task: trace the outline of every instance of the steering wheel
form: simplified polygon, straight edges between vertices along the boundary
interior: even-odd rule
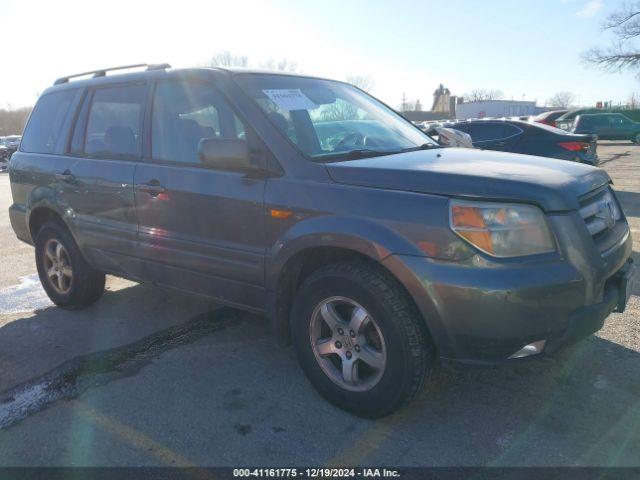
[[[335,145],[334,149],[338,150],[348,145],[353,146],[365,146],[367,143],[367,136],[357,132],[354,132],[347,135]]]

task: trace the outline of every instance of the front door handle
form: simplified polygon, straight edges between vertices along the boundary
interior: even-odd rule
[[[55,175],[55,179],[59,181],[66,182],[70,182],[75,180],[75,176],[72,174],[68,170],[62,173],[56,173]]]
[[[147,184],[141,183],[136,185],[136,189],[139,191],[148,193],[152,196],[156,196],[160,194],[165,192],[165,188],[158,183],[152,182]]]

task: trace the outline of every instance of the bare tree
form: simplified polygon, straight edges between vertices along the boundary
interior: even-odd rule
[[[215,67],[247,67],[249,63],[247,56],[241,55],[235,55],[228,51],[222,51],[215,54],[207,63],[208,66]]]
[[[298,67],[297,62],[284,58],[279,60],[269,59],[262,63],[261,67],[268,70],[274,70],[288,72],[295,72],[299,71]]]
[[[467,93],[462,96],[466,102],[472,102],[492,100],[499,100],[504,98],[504,95],[502,91],[497,89],[493,90],[478,88],[480,89],[474,89]]]
[[[0,108],[0,136],[3,136],[17,134],[21,134],[24,128],[27,119],[31,111],[32,107],[24,107],[15,109],[8,105],[7,108]]]
[[[250,61],[246,55],[238,55],[234,54],[229,51],[220,51],[213,56],[209,61],[205,63],[205,66],[218,67],[247,67],[250,65]],[[298,63],[287,58],[277,59],[270,58],[260,64],[261,69],[274,70],[288,72],[299,72]]]
[[[584,53],[582,57],[585,62],[607,71],[619,71],[627,69],[640,69],[640,50],[632,41],[640,36],[640,1],[636,0],[630,3],[625,3],[617,10],[608,16],[602,26],[603,31],[610,31],[615,38],[609,47],[594,47]]]
[[[355,120],[359,118],[357,106],[338,98],[334,103],[327,105],[325,109],[322,110],[321,116],[322,120],[328,121],[332,121]]]
[[[632,92],[629,96],[627,104],[630,109],[637,109],[640,105],[640,97],[634,92]]]
[[[566,91],[562,91],[554,94],[547,102],[549,106],[557,108],[567,108],[571,106],[576,102],[576,96],[572,92]]]
[[[358,106],[339,98],[329,106],[328,104],[322,113],[322,120],[354,120],[359,118]],[[346,78],[347,82],[364,90],[367,90],[373,86],[374,82],[371,76],[353,75]]]
[[[374,87],[375,83],[374,78],[370,75],[351,75],[346,77],[346,82],[351,84],[367,92],[368,92]]]

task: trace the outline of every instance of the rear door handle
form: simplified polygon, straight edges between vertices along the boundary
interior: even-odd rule
[[[148,193],[152,196],[156,196],[160,194],[165,192],[165,188],[158,184],[154,183],[144,184],[146,183],[136,184],[136,189],[139,191]]]
[[[55,179],[59,181],[66,182],[70,182],[74,180],[75,180],[75,176],[68,171],[68,170],[63,173],[56,173],[55,175]]]

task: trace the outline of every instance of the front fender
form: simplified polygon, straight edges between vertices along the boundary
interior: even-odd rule
[[[394,253],[403,253],[409,255],[425,256],[423,252],[408,239],[403,237],[385,226],[363,218],[341,217],[330,215],[323,215],[299,221],[281,235],[274,243],[268,255],[266,276],[265,281],[267,289],[274,291],[277,287],[280,273],[288,261],[299,253],[307,249],[322,247],[334,247],[354,251],[374,260],[380,262]]]

